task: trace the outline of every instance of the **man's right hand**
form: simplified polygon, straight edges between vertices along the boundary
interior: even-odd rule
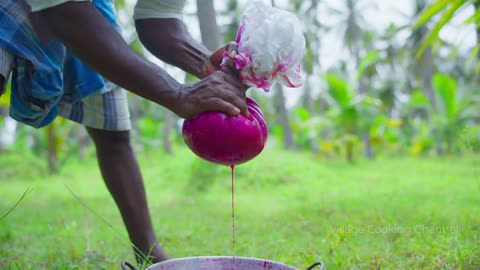
[[[39,14],[45,21],[46,26],[83,62],[112,82],[140,96],[152,101],[169,109],[181,117],[189,118],[206,111],[221,111],[231,115],[237,115],[241,112],[248,116],[245,98],[245,90],[236,76],[220,71],[216,71],[211,75],[192,85],[182,85],[160,68],[132,51],[120,35],[108,23],[90,1],[75,2],[75,1],[62,4],[40,11]],[[95,36],[91,33],[101,33]]]
[[[246,103],[246,95],[245,90],[240,80],[232,74],[221,71],[216,71],[209,76],[201,80],[194,84],[184,86],[179,94],[174,111],[178,116],[185,118],[190,118],[207,111],[221,111],[230,115],[237,115],[240,113],[247,116],[249,115]]]

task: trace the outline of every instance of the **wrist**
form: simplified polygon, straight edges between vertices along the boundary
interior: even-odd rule
[[[176,94],[172,104],[171,108],[167,108],[169,109],[178,116],[182,118],[185,118],[183,107],[185,106],[185,96],[187,92],[188,85],[179,85],[179,86],[176,90]]]
[[[210,75],[217,70],[215,66],[211,63],[210,58],[209,56],[205,58],[202,63],[201,68],[200,75],[202,76],[199,78],[204,78]]]

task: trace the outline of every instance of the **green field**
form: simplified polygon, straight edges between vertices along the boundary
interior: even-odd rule
[[[271,259],[293,265],[301,269],[318,259],[324,261],[329,269],[480,269],[480,173],[478,156],[382,159],[375,161],[361,160],[352,165],[342,161],[329,161],[307,153],[295,153],[268,149],[252,162],[238,167],[236,171],[236,213],[237,235],[236,255]],[[83,161],[69,160],[58,176],[48,176],[44,171],[42,162],[32,156],[11,153],[0,156],[0,217],[12,206],[29,187],[34,189],[19,206],[0,222],[0,269],[117,269],[121,260],[135,261],[119,214],[100,177],[95,160],[91,157]],[[172,256],[179,257],[202,255],[232,255],[230,174],[229,168],[216,166],[202,162],[184,148],[178,148],[173,158],[155,152],[141,153],[139,158],[144,174],[151,210],[160,241]],[[70,193],[65,185],[72,189],[79,198],[108,222],[107,224],[91,212]]]

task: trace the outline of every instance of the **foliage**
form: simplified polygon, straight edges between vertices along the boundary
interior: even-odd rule
[[[362,136],[364,132],[369,132],[373,125],[381,102],[377,99],[366,95],[355,95],[354,91],[346,82],[335,75],[330,73],[325,76],[329,87],[328,90],[328,94],[334,105],[328,110],[327,115],[332,118],[333,121],[336,128],[335,131],[345,148],[345,152],[348,160],[353,161],[353,149],[354,145],[357,141],[357,138]]]
[[[480,24],[480,2],[477,0],[436,0],[426,9],[421,13],[416,24],[414,25],[414,29],[418,28],[430,21],[439,14],[440,17],[434,27],[425,39],[417,54],[418,56],[422,54],[428,46],[431,46],[439,37],[439,32],[447,23],[451,21],[455,14],[459,11],[469,6],[475,6],[475,13],[465,20],[463,24],[474,24],[477,29]],[[480,49],[480,43],[473,51],[477,53]]]
[[[379,51],[375,50],[372,50],[366,54],[360,63],[358,69],[356,79],[359,80],[363,75],[368,68],[373,66],[381,60],[381,56]]]
[[[456,152],[460,151],[460,147],[464,144],[461,135],[469,125],[474,123],[474,120],[479,117],[478,110],[478,105],[474,101],[473,97],[463,98],[459,95],[457,87],[457,81],[446,74],[440,73],[435,73],[433,83],[436,99],[440,101],[437,109],[432,108],[424,95],[418,91],[414,93],[411,103],[413,107],[423,107],[433,112],[433,120],[431,130],[432,135],[446,145],[446,149],[448,153]]]

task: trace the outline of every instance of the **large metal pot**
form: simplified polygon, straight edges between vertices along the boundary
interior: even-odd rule
[[[223,256],[200,256],[198,257],[188,257],[169,260],[154,264],[145,270],[298,270],[295,267],[273,261],[255,258]],[[123,270],[136,270],[136,268],[131,264],[127,262],[122,262],[121,266]],[[324,263],[318,262],[311,265],[307,270],[311,270],[318,267],[319,270],[324,270]]]

